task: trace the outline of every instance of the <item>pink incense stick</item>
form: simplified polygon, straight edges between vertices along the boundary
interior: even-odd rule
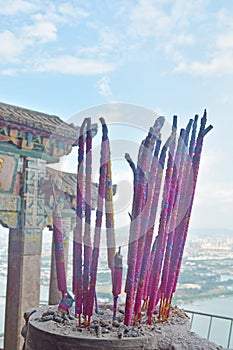
[[[179,136],[175,157],[173,169],[169,199],[169,204],[167,218],[167,226],[168,236],[166,249],[162,274],[160,290],[162,295],[164,295],[166,288],[168,279],[168,275],[170,264],[173,241],[175,232],[175,228],[176,220],[175,221],[176,214],[176,210],[174,209],[175,197],[177,185],[178,177],[180,169],[181,158],[182,148],[184,145],[184,129],[181,129],[180,138]]]
[[[62,298],[58,306],[58,310],[65,314],[69,313],[69,309],[73,303],[73,299],[67,290],[66,278],[65,267],[64,246],[62,230],[62,219],[60,210],[56,199],[54,187],[53,188],[54,201],[55,205],[53,212],[53,240],[55,251],[56,268],[57,274],[57,280],[58,288],[62,293]]]
[[[195,152],[196,133],[198,116],[196,114],[193,125],[192,134],[189,146],[189,155],[187,156],[186,165],[186,175],[183,182],[184,192],[183,200],[181,201],[180,206],[180,210],[181,216],[180,221],[178,225],[177,230],[180,231],[184,234],[188,222],[187,217],[187,212],[189,209],[191,204],[191,200],[193,189],[193,173],[192,169],[194,152]],[[177,283],[178,278],[182,259],[180,257],[178,265],[176,276],[173,288],[173,294],[175,291],[175,287]],[[182,239],[183,245],[184,243],[184,236]]]
[[[134,296],[134,289],[133,285],[134,281],[134,276],[132,268],[136,269],[135,268],[135,266],[136,262],[132,260],[133,253],[134,254],[136,254],[137,245],[133,235],[133,226],[132,221],[134,218],[136,214],[136,201],[138,193],[137,189],[138,183],[138,178],[136,174],[136,168],[134,163],[130,157],[130,155],[126,153],[125,158],[128,162],[133,172],[134,176],[134,191],[133,198],[132,213],[130,216],[131,219],[130,230],[129,244],[128,251],[128,267],[127,278],[126,280],[128,284],[127,289],[128,291],[126,295],[125,310],[125,321],[129,326],[131,319],[132,315],[132,311],[131,309],[131,313],[127,311],[129,309],[128,305],[132,305],[133,304]],[[126,292],[126,287],[125,290]]]
[[[185,170],[186,168],[186,159],[187,145],[189,134],[193,122],[192,118],[188,123],[183,139],[181,134],[181,139],[183,144],[181,148],[183,150],[181,153],[182,156],[181,159],[179,171],[179,178],[178,176],[175,168],[172,175],[171,189],[168,204],[167,223],[168,221],[167,229],[168,233],[167,247],[165,255],[164,265],[163,270],[160,288],[161,297],[160,304],[159,315],[158,317],[159,321],[164,321],[166,318],[166,314],[169,307],[170,302],[165,296],[165,292],[168,276],[169,260],[170,258],[171,248],[173,244],[173,239],[174,237],[175,225],[172,233],[170,230],[169,222],[172,210],[174,209],[175,217],[176,220],[173,221],[173,224],[177,224],[177,220],[179,220],[179,209],[178,213],[174,207],[174,196],[175,184],[177,189],[179,184],[179,192],[176,193],[176,200],[178,208],[184,197],[183,195]],[[179,157],[179,144],[177,150]],[[174,168],[178,165],[180,164],[175,164]]]
[[[157,236],[154,242],[150,255],[148,255],[148,251],[150,251],[151,242],[149,242],[149,244],[148,248],[145,246],[144,254],[145,264],[146,265],[142,264],[140,280],[142,281],[141,284],[144,280],[144,276],[143,272],[145,273],[143,269],[145,269],[144,266],[147,266],[146,273],[146,277],[145,284],[143,292],[144,307],[148,306],[147,305],[147,301],[149,289],[149,281],[152,267],[156,248]],[[160,189],[162,181],[162,174],[158,174],[158,177],[157,174],[157,170],[151,169],[151,175],[155,177],[155,178],[154,182],[155,188],[157,184],[156,192],[158,193],[157,196],[154,196],[153,200],[151,203],[150,211],[148,216],[149,218],[149,228],[153,227],[152,233],[154,230],[154,224],[155,222],[158,205],[158,204]],[[173,116],[173,128],[175,134],[177,127],[177,116]],[[149,238],[150,241],[152,239],[152,235],[150,234],[148,238]],[[157,154],[156,158],[158,158],[159,148]],[[174,143],[175,141],[175,136],[174,138]],[[160,144],[159,147],[160,149]]]
[[[150,130],[146,138],[142,143],[140,147],[138,156],[137,169],[134,165],[134,193],[132,213],[132,218],[130,226],[130,232],[128,254],[128,268],[127,273],[125,290],[127,294],[126,298],[125,311],[125,315],[124,324],[129,325],[131,321],[133,309],[133,304],[135,289],[135,285],[137,285],[137,280],[139,273],[139,268],[137,268],[137,264],[138,240],[140,236],[141,224],[141,212],[143,208],[144,192],[144,188],[143,181],[145,176],[145,172],[148,171],[148,161],[150,158],[151,151],[149,148],[151,140],[153,134]],[[164,117],[159,117],[154,127],[154,130],[156,125],[156,134],[159,134],[164,122]],[[140,258],[141,260],[142,252],[143,251],[139,251]],[[129,158],[127,155],[127,161]]]
[[[141,144],[138,157],[138,164],[135,170],[134,187],[134,195],[132,213],[132,220],[130,224],[130,235],[129,239],[128,260],[128,267],[126,281],[125,291],[127,294],[126,298],[125,311],[125,317],[124,324],[129,325],[131,321],[134,295],[135,287],[135,276],[137,256],[138,243],[138,239],[140,235],[141,220],[140,215],[142,209],[143,195],[143,187],[142,180],[143,176],[142,169],[146,169],[146,158],[145,154],[147,153],[148,149],[150,134],[149,133],[145,141]]]
[[[76,226],[74,231],[73,246],[73,292],[75,296],[75,314],[79,319],[79,326],[81,326],[82,300],[82,290],[83,286],[82,275],[82,229],[83,207],[84,179],[84,132],[86,124],[86,120],[84,120],[81,126],[78,144],[79,147],[78,152],[78,163],[77,180],[76,215]]]
[[[179,174],[182,166],[182,161],[181,161],[184,145],[185,130],[181,129],[176,152],[175,164],[174,169],[172,183],[171,187],[170,202],[170,211],[171,209],[170,217],[168,223],[168,230],[169,232],[166,252],[165,256],[166,260],[166,265],[164,262],[164,271],[162,277],[163,289],[161,288],[162,293],[165,288],[165,297],[167,301],[168,299],[167,290],[170,284],[170,280],[169,276],[171,264],[171,258],[173,250],[174,239],[177,220],[178,208],[179,203],[177,194]]]
[[[156,178],[154,194],[153,196],[149,218],[149,228],[148,233],[147,233],[149,237],[153,238],[154,228],[156,217],[157,215],[160,192],[162,181],[163,175],[166,156],[166,153],[168,145],[168,140],[165,145],[163,147],[159,158],[159,162],[157,166]],[[144,306],[147,305],[148,299],[150,293],[151,287],[151,275],[153,268],[153,263],[157,247],[157,241],[158,237],[156,235],[151,252],[149,256],[149,265],[147,275],[147,283],[146,281],[147,286],[144,290]]]
[[[145,284],[143,294],[143,299],[144,303],[142,307],[143,310],[147,308],[148,300],[148,298],[150,294],[150,277],[153,266],[153,264],[156,248],[157,240],[157,236],[156,236],[154,241],[152,247],[151,251],[149,255],[148,267],[147,271]]]
[[[159,162],[158,158],[160,150],[161,144],[161,135],[160,135],[156,142],[156,145],[150,170],[149,174],[148,185],[148,210],[144,212],[144,219],[146,236],[142,264],[140,274],[140,280],[138,288],[140,287],[140,283],[144,283],[143,292],[144,308],[147,297],[148,282],[150,272],[151,262],[151,254],[147,254],[150,252],[153,238],[154,228],[154,224],[156,219],[159,197],[160,188],[161,184],[161,177],[159,178],[158,174]],[[155,243],[152,248],[153,252],[155,248]],[[145,266],[146,270],[145,275],[143,270]],[[145,281],[143,280],[145,276]]]
[[[182,211],[185,214],[182,219],[182,230],[185,232],[188,228],[189,221],[188,217],[191,215],[191,211],[187,216],[187,211],[186,213],[187,207],[190,211],[191,202],[192,190],[193,187],[191,182],[189,181],[193,181],[193,174],[192,170],[194,151],[195,153],[196,134],[198,115],[196,115],[195,118],[193,126],[192,134],[189,147],[189,155],[187,168],[187,172],[185,184],[185,194],[186,192],[185,198],[184,207]],[[173,294],[175,291],[177,282],[179,274],[179,272],[176,275],[176,278],[173,289]],[[182,259],[180,257],[178,268],[178,272],[179,270],[180,272],[180,267]]]
[[[160,218],[158,236],[157,243],[151,276],[151,291],[148,308],[148,323],[151,324],[152,313],[153,313],[156,304],[158,293],[158,287],[160,274],[162,267],[165,245],[166,245],[167,235],[166,227],[167,223],[167,215],[169,203],[169,199],[171,183],[173,167],[174,148],[175,136],[176,128],[173,128],[171,136],[165,150],[166,152],[167,146],[171,147],[171,150],[169,154],[167,169],[165,178],[163,194],[162,206]],[[176,122],[173,123],[176,124]]]
[[[151,169],[152,163],[153,153],[155,142],[159,135],[159,133],[163,124],[164,120],[159,117],[155,122],[153,128],[150,128],[149,134],[151,134],[149,140],[147,152],[145,154],[145,167],[142,172],[141,182],[143,189],[143,193],[141,206],[140,221],[140,232],[138,241],[137,256],[135,275],[135,293],[138,287],[141,268],[143,258],[145,242],[148,224],[148,218],[150,211],[149,207],[151,202],[151,185],[153,186],[149,178],[149,174]]]
[[[154,222],[155,222],[158,204],[159,196],[160,189],[162,177],[157,176],[159,162],[158,161],[158,155],[161,143],[161,140],[157,140],[153,159],[151,165],[148,181],[148,195],[146,208],[143,213],[142,218],[143,229],[146,234],[145,237],[145,243],[143,247],[143,255],[141,261],[140,275],[136,295],[134,308],[134,312],[135,316],[134,323],[135,323],[138,316],[140,319],[141,302],[143,298],[143,294],[147,276],[149,259],[150,259],[150,254],[147,253],[150,252],[153,235]]]
[[[177,183],[177,187],[176,200],[174,211],[174,215],[172,219],[173,243],[171,255],[171,261],[169,265],[168,280],[165,292],[165,296],[167,304],[165,308],[164,318],[166,319],[168,314],[171,302],[171,297],[172,289],[174,284],[175,276],[175,271],[177,267],[177,256],[179,253],[179,246],[182,239],[182,232],[180,229],[181,213],[183,213],[183,203],[185,196],[185,192],[186,188],[185,184],[187,177],[187,165],[188,167],[186,151],[187,152],[187,143],[189,131],[189,127],[186,131],[186,137],[184,134],[184,146],[183,148],[179,174],[179,179]]]
[[[61,213],[59,209],[58,204],[55,204],[55,208],[53,212],[53,233],[55,250],[56,266],[57,273],[58,289],[62,292],[62,296],[64,296],[67,290],[66,279],[65,269],[64,258],[64,248],[62,230],[62,220]]]
[[[207,120],[206,115],[206,111],[205,109],[203,118],[201,120],[201,124],[200,129],[197,140],[194,154],[193,159],[193,182],[191,199],[189,207],[183,219],[184,222],[181,223],[181,228],[183,229],[183,233],[181,243],[179,246],[177,259],[175,263],[176,263],[176,272],[175,277],[173,283],[173,287],[172,292],[174,293],[175,291],[180,269],[183,253],[187,235],[190,218],[193,204],[198,175],[200,163],[202,149],[204,136],[213,128],[212,125],[211,125],[206,128],[205,127]]]
[[[142,194],[140,208],[141,206],[140,218],[140,220],[138,216],[139,224],[140,224],[138,241],[137,246],[137,256],[135,272],[135,293],[138,287],[138,286],[141,267],[144,249],[145,239],[145,235],[147,230],[145,226],[145,216],[147,217],[148,213],[146,213],[148,208],[148,204],[147,206],[148,200],[148,174],[151,164],[151,155],[153,151],[153,145],[151,145],[152,141],[152,137],[149,141],[147,148],[147,152],[145,152],[144,167],[143,171],[140,171],[140,178],[139,183],[141,187],[142,185]],[[150,130],[150,134],[154,131]]]
[[[179,239],[175,240],[173,251],[174,251],[172,258],[172,267],[169,276],[169,287],[167,292],[171,302],[172,295],[175,291],[178,279],[182,257],[188,229],[188,225],[191,213],[194,196],[197,179],[198,172],[203,141],[204,136],[213,128],[210,126],[205,129],[206,121],[206,110],[204,116],[201,121],[201,125],[195,149],[195,153],[193,159],[193,182],[191,190],[191,200],[190,200],[190,195],[186,193],[186,200],[188,199],[189,206],[187,210],[177,228],[176,233],[178,237],[180,235]],[[192,157],[193,152],[195,129],[195,125],[190,143],[189,151],[189,155]],[[187,192],[187,182],[185,186]],[[197,117],[195,117],[195,122],[197,121]],[[190,174],[190,169],[188,169],[188,170]],[[169,309],[168,312],[169,315]]]
[[[130,235],[129,239],[128,260],[128,267],[126,281],[125,291],[127,294],[126,298],[125,311],[125,324],[128,325],[130,324],[132,316],[132,309],[133,305],[132,302],[134,298],[135,284],[135,274],[137,261],[138,239],[140,235],[140,229],[141,225],[140,218],[140,214],[142,209],[143,193],[143,189],[142,178],[143,176],[141,167],[139,166],[135,169],[134,190],[134,196],[132,212],[132,220],[130,224]],[[139,151],[138,164],[140,164],[140,159],[142,155],[142,149],[144,150],[143,155],[147,151],[143,144],[141,146],[141,151]]]
[[[107,143],[106,141],[108,136],[108,130],[105,122],[103,118],[100,119],[102,126],[102,136],[101,151],[100,170],[99,181],[98,194],[96,215],[96,219],[94,237],[94,242],[93,246],[91,266],[90,279],[90,285],[88,303],[88,313],[87,311],[88,319],[88,325],[90,325],[90,319],[93,313],[94,299],[96,284],[98,264],[99,252],[100,241],[101,231],[103,212],[104,201],[106,188],[107,170]]]
[[[92,251],[91,242],[91,220],[92,198],[92,137],[91,122],[91,118],[88,118],[87,121],[86,144],[86,162],[85,173],[86,177],[85,186],[85,215],[84,238],[84,261],[83,284],[83,313],[86,318],[87,315],[87,301],[88,295],[90,274],[91,256]]]
[[[165,207],[164,212],[164,226],[165,224],[164,240],[163,244],[165,244],[167,233],[167,227],[166,229],[167,223],[167,218],[165,217],[166,213],[169,209],[169,205],[170,193],[172,182],[172,178],[174,162],[175,144],[176,140],[177,120],[177,116],[174,116],[173,119],[172,134],[173,138],[171,142],[169,155],[167,168],[165,180],[165,188],[164,197],[166,202],[164,204]],[[148,250],[144,252],[145,258],[147,263],[148,252],[149,248]],[[153,258],[154,260],[155,252],[155,246],[153,251],[152,249],[152,251]],[[142,274],[141,282],[142,280],[142,283],[144,279]],[[142,268],[141,272],[143,272],[143,266],[142,264]],[[153,260],[152,260],[151,265],[153,264]],[[148,283],[147,281],[147,287],[148,285],[149,281]],[[146,277],[149,279],[149,276]],[[161,179],[160,182],[161,184]],[[151,268],[150,271],[151,273]]]

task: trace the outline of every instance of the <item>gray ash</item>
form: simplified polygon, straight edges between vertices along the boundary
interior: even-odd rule
[[[98,314],[94,313],[92,317],[89,330],[85,325],[85,321],[83,316],[82,319],[81,327],[78,326],[78,320],[74,315],[74,308],[71,308],[68,315],[58,311],[56,307],[49,307],[43,312],[39,322],[54,322],[70,329],[75,332],[99,338],[112,336],[111,337],[120,339],[125,338],[131,338],[147,336],[151,336],[155,331],[159,331],[159,326],[157,318],[157,309],[153,316],[152,325],[147,325],[147,317],[146,310],[142,312],[141,320],[137,322],[136,326],[128,326],[124,325],[124,305],[119,305],[115,319],[113,320],[112,304],[100,304]],[[167,322],[172,324],[174,322],[181,324],[187,324],[188,318],[182,311],[177,308],[171,308],[171,314]]]

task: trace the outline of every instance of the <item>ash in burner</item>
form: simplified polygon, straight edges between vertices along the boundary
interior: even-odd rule
[[[153,317],[152,325],[147,325],[147,309],[142,314],[141,320],[137,322],[136,326],[126,326],[124,323],[124,305],[119,305],[115,319],[112,318],[113,312],[111,304],[104,304],[99,306],[99,312],[94,314],[89,329],[85,324],[85,320],[83,317],[81,327],[78,326],[78,320],[74,315],[74,310],[72,307],[68,315],[59,311],[57,308],[49,306],[44,310],[41,316],[38,320],[40,322],[49,322],[53,323],[55,327],[60,328],[62,333],[65,334],[76,333],[88,336],[100,338],[103,337],[110,337],[122,339],[122,338],[139,337],[148,337],[153,336],[157,331],[159,334],[162,324],[158,322],[158,311],[156,308]],[[172,307],[169,319],[166,323],[169,324],[175,324],[188,326],[188,316],[181,310],[176,307]]]

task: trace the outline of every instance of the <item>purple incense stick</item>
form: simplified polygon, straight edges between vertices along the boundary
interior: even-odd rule
[[[91,118],[87,119],[86,143],[86,156],[85,179],[85,215],[84,238],[84,261],[83,284],[83,313],[86,318],[87,314],[87,308],[88,300],[87,302],[89,288],[90,270],[92,249],[91,244],[91,220],[92,198],[92,137],[91,122]]]
[[[158,288],[160,273],[161,272],[164,253],[167,237],[166,224],[167,226],[167,215],[168,211],[170,190],[172,177],[174,157],[175,142],[175,138],[177,125],[177,120],[178,119],[174,118],[172,134],[170,138],[168,143],[170,148],[170,150],[165,178],[162,203],[161,212],[158,235],[157,244],[153,263],[153,267],[151,277],[151,291],[148,308],[148,323],[151,324],[152,313],[153,313],[156,304],[158,292]]]
[[[62,230],[62,220],[61,213],[59,209],[58,204],[55,204],[55,207],[53,213],[53,234],[55,250],[56,265],[57,277],[58,285],[58,289],[62,292],[62,296],[64,296],[67,290],[66,279],[65,269],[64,258],[64,248]]]
[[[127,326],[130,324],[132,316],[134,295],[135,291],[135,281],[137,285],[137,282],[134,275],[137,277],[138,271],[136,270],[137,264],[136,258],[138,249],[138,240],[140,236],[141,222],[141,212],[143,208],[143,204],[144,188],[143,183],[145,175],[145,171],[148,171],[148,161],[150,157],[151,150],[149,148],[152,136],[151,128],[146,138],[142,143],[139,150],[138,158],[137,167],[133,166],[134,172],[134,193],[132,213],[132,218],[130,226],[129,248],[128,251],[128,266],[125,291],[126,291],[125,317],[124,322]],[[161,129],[164,123],[164,117],[159,117],[156,121],[154,126],[153,134],[159,135]],[[131,162],[131,168],[132,166],[132,160]]]
[[[173,245],[173,241],[175,233],[175,227],[177,224],[177,220],[179,220],[179,210],[177,211],[183,198],[184,179],[186,166],[187,146],[189,135],[193,120],[191,119],[188,124],[184,135],[181,134],[179,141],[183,142],[182,143],[182,148],[178,143],[176,158],[176,160],[180,158],[180,162],[178,164],[174,164],[173,176],[172,177],[172,182],[169,201],[168,215],[167,219],[168,223],[167,232],[168,230],[168,238],[162,275],[160,289],[161,297],[160,304],[159,321],[162,321],[166,319],[166,314],[169,307],[170,302],[165,295],[166,286],[167,286],[170,263],[171,254]],[[179,177],[177,177],[177,165],[179,168]],[[174,201],[176,198],[176,204],[174,207]],[[175,190],[177,190],[176,197],[175,196]],[[174,214],[173,218],[171,218],[171,214]],[[181,158],[179,157],[181,154]]]
[[[184,145],[184,137],[183,133],[185,132],[182,128],[181,130],[176,151],[174,163],[171,184],[169,199],[169,204],[167,216],[167,229],[168,235],[165,255],[160,289],[161,295],[165,297],[165,292],[168,280],[168,276],[170,265],[173,242],[175,232],[176,216],[176,212],[174,208],[176,190],[177,186],[178,177],[180,169],[181,157],[182,149]]]
[[[146,161],[147,157],[146,155],[148,151],[149,141],[151,137],[151,133],[148,133],[146,140],[142,142],[139,152],[137,166],[135,170],[134,185],[134,195],[132,213],[132,220],[130,224],[130,235],[129,239],[128,260],[128,267],[126,281],[125,292],[127,293],[126,297],[125,312],[125,324],[129,325],[131,321],[135,286],[136,261],[138,245],[138,241],[140,234],[141,221],[140,219],[142,207],[143,199],[143,173],[142,169],[146,169]]]
[[[100,168],[99,181],[98,194],[96,215],[96,219],[94,237],[94,242],[93,246],[91,266],[90,277],[90,286],[88,300],[88,313],[87,311],[88,319],[88,327],[90,324],[90,319],[93,313],[94,299],[96,284],[98,264],[100,241],[102,221],[103,213],[104,201],[106,189],[107,169],[107,142],[106,142],[108,135],[108,130],[105,122],[103,118],[100,119],[102,126],[102,136],[101,151]]]
[[[184,248],[187,236],[190,218],[194,199],[196,186],[200,163],[202,149],[204,136],[213,128],[211,125],[206,128],[205,127],[207,120],[206,113],[205,109],[203,118],[201,120],[201,124],[197,140],[193,158],[193,182],[191,198],[189,206],[182,220],[180,226],[182,231],[182,238],[178,250],[177,258],[175,262],[176,266],[175,278],[174,279],[172,292],[175,292],[179,274]]]
[[[135,317],[135,322],[137,317],[140,317],[141,302],[143,298],[143,294],[146,277],[149,258],[151,256],[147,253],[151,250],[151,244],[153,236],[153,232],[150,228],[154,226],[154,223],[156,215],[152,215],[151,210],[158,206],[158,196],[155,196],[157,203],[153,203],[154,192],[156,183],[155,178],[155,173],[157,176],[157,166],[152,163],[149,179],[149,185],[153,187],[149,189],[148,206],[147,211],[144,211],[143,222],[145,231],[149,230],[146,235],[145,243],[142,262],[141,263],[141,267],[139,283],[136,296],[134,309]],[[177,118],[175,115],[173,123],[173,129],[175,134],[177,126]],[[159,192],[160,191],[161,179],[158,175]],[[159,150],[155,149],[156,156]],[[170,164],[171,162],[173,165],[173,161],[170,160]],[[153,218],[153,221],[148,218]],[[153,158],[156,160],[156,157]]]
[[[82,301],[82,290],[83,286],[82,275],[82,229],[83,207],[83,203],[84,181],[84,132],[86,124],[86,118],[82,124],[80,130],[79,140],[78,145],[79,145],[78,154],[78,160],[77,183],[76,208],[76,226],[74,231],[73,246],[73,292],[75,296],[75,314],[79,319],[79,326],[81,326]]]

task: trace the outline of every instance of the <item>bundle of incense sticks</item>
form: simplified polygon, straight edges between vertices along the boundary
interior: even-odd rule
[[[178,141],[176,136],[177,126],[177,117],[174,116],[171,134],[160,151],[161,142],[159,134],[163,123],[156,121],[161,127],[155,132],[151,127],[146,139],[142,142],[138,154],[137,167],[127,153],[126,158],[133,171],[134,177],[134,190],[128,248],[128,266],[125,289],[126,293],[125,314],[124,324],[129,325],[134,319],[134,324],[141,319],[141,310],[147,309],[148,323],[151,324],[154,310],[160,300],[160,305],[158,317],[159,321],[165,321],[168,317],[173,294],[176,289],[189,223],[194,197],[204,137],[212,128],[212,126],[206,127],[206,110],[201,121],[200,129],[197,139],[196,134],[198,117],[189,120],[186,129],[181,129]],[[159,211],[158,206],[160,195],[162,199],[159,222],[158,233],[154,232],[156,217]],[[192,128],[190,142],[189,135]],[[155,147],[154,156],[151,155]],[[156,236],[153,243],[153,236]]]
[[[140,266],[137,262],[137,253],[139,253],[139,259],[141,260],[142,251],[141,245],[143,244],[143,240],[141,237],[141,213],[144,208],[144,198],[145,184],[146,180],[145,177],[148,171],[151,160],[151,155],[153,151],[153,147],[156,139],[159,135],[164,122],[164,117],[160,117],[155,121],[154,127],[150,128],[146,139],[142,141],[138,155],[137,166],[134,165],[130,157],[126,153],[126,158],[130,164],[134,172],[134,192],[133,205],[131,217],[129,241],[128,260],[128,266],[125,290],[126,294],[125,317],[124,321],[126,325],[129,325],[132,317],[133,309],[133,302],[138,280],[139,270]],[[139,240],[142,241],[139,245]]]
[[[165,121],[164,117],[158,117],[140,146],[136,165],[128,154],[124,155],[132,170],[134,178],[134,186],[128,248],[128,265],[125,288],[126,296],[124,325],[140,322],[142,310],[147,310],[148,321],[150,325],[155,308],[159,304],[158,321],[162,322],[167,320],[173,296],[176,290],[194,199],[204,138],[207,133],[212,129],[211,125],[206,128],[207,118],[205,110],[204,115],[201,119],[199,132],[197,137],[198,116],[189,120],[185,129],[181,129],[177,137],[177,117],[174,116],[170,135],[166,141],[162,141],[161,132]],[[84,316],[84,327],[89,327],[95,303],[98,312],[96,286],[103,214],[105,208],[108,262],[112,277],[113,309],[113,320],[116,316],[118,296],[121,292],[123,266],[121,253],[116,251],[114,220],[112,176],[108,130],[105,120],[100,118],[102,129],[97,207],[93,243],[91,242],[92,178],[92,139],[97,129],[96,125],[91,125],[91,118],[86,118],[81,126],[78,144],[76,226],[74,231],[73,252],[73,292],[75,296],[75,314],[78,319],[78,325],[82,326],[81,317]],[[66,313],[73,300],[67,291],[65,275],[61,216],[56,205],[53,218],[54,224],[54,236],[57,270],[58,287],[62,294],[62,300],[59,306],[60,310]],[[156,220],[159,216],[158,232],[155,229]]]

